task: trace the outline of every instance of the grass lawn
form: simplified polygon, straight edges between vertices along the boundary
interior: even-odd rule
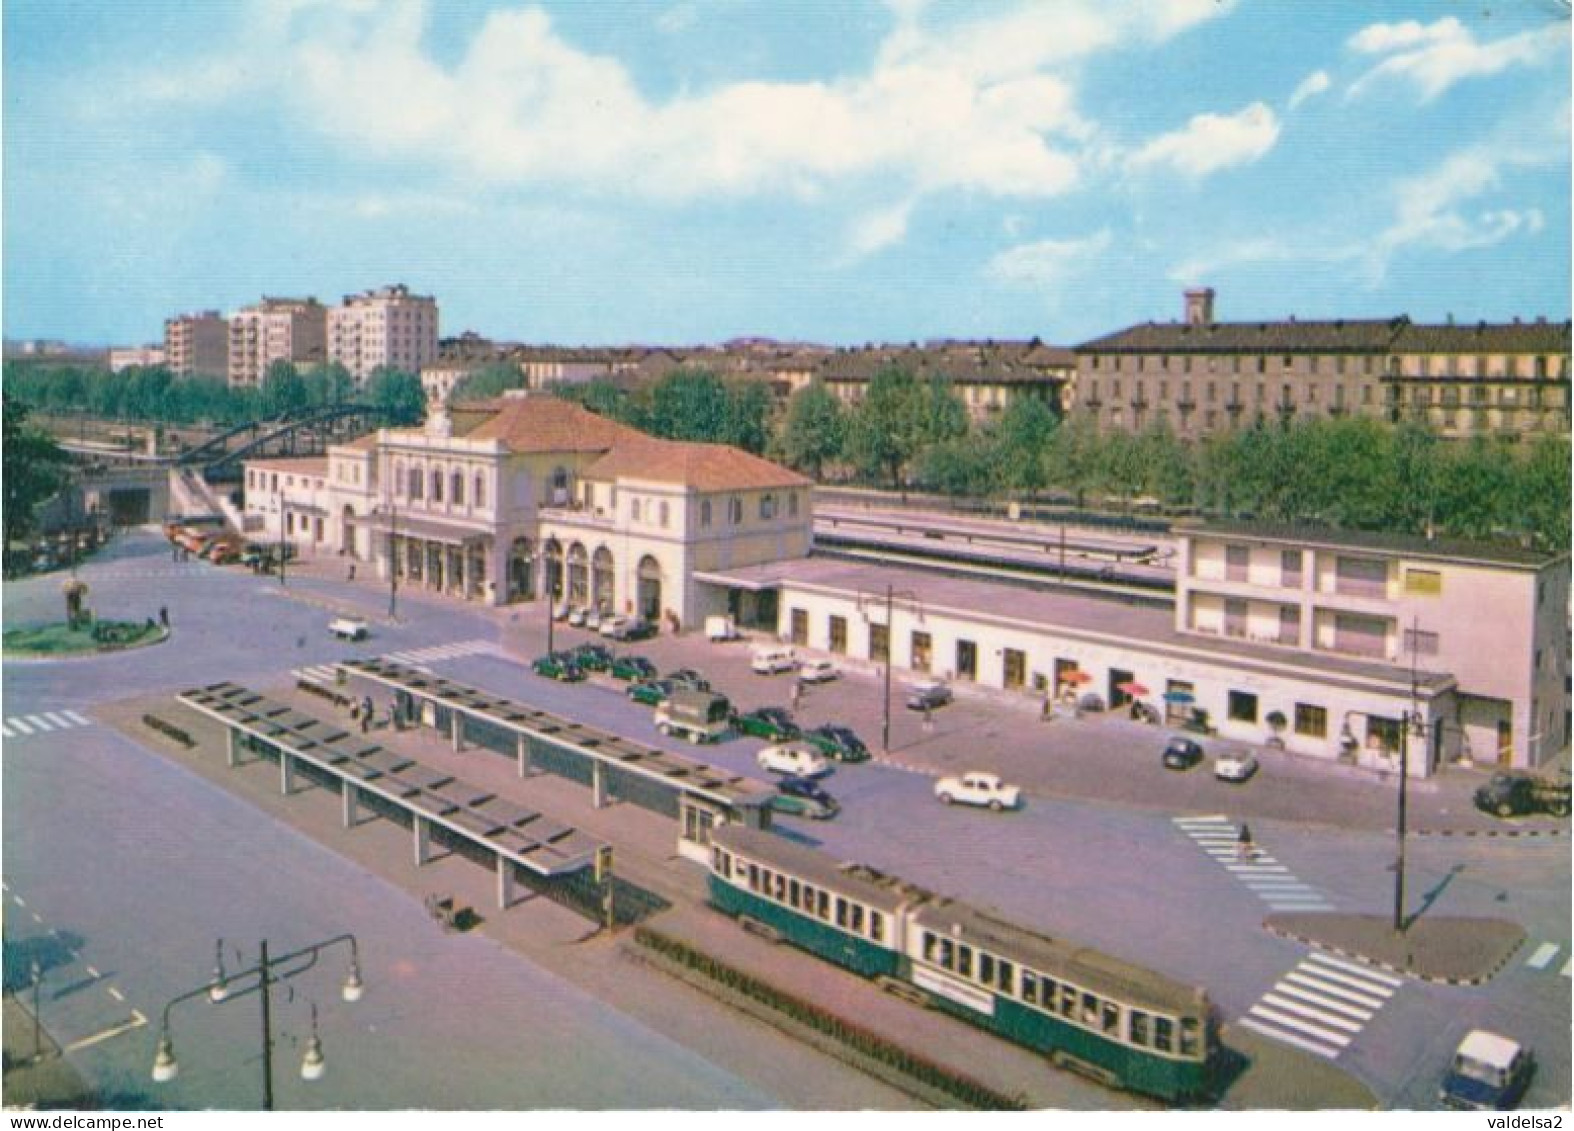
[[[117,621],[98,621],[74,630],[63,623],[18,628],[6,631],[3,636],[3,652],[9,655],[64,656],[135,648],[161,642],[169,633],[155,624]]]

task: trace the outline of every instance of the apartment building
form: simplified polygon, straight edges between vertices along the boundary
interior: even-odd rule
[[[1417,688],[1411,710],[1423,714],[1432,760],[1462,755],[1505,765],[1537,765],[1569,742],[1568,641],[1569,556],[1399,536],[1239,524],[1208,524],[1180,531],[1175,628],[1183,634],[1264,645],[1290,652],[1371,662],[1419,673],[1447,672],[1456,686],[1438,697]],[[1300,702],[1284,708],[1287,743],[1321,742],[1334,733],[1388,750],[1397,744],[1400,718],[1391,713],[1359,712],[1349,720],[1330,719],[1317,705]]]
[[[301,299],[264,297],[261,302],[237,311],[229,321],[228,383],[232,386],[260,386],[269,367],[278,360],[300,365],[320,364],[326,360],[326,309],[314,298]]]
[[[1568,434],[1571,323],[1414,324],[1405,315],[1386,319],[1252,322],[1215,322],[1213,289],[1199,288],[1185,292],[1185,321],[1137,325],[1078,346],[1071,412],[1093,420],[1102,431],[1140,431],[1159,424],[1188,439],[1262,423],[1358,415],[1394,422],[1407,418],[1429,421],[1444,437]]]
[[[839,351],[823,361],[818,373],[826,388],[850,409],[861,402],[874,375],[892,367],[909,372],[922,381],[943,377],[961,400],[975,424],[997,418],[1016,399],[1030,396],[1043,400],[1059,412],[1063,405],[1063,391],[1076,373],[1075,353],[1034,340],[1026,342],[946,342],[904,348],[872,347]]]
[[[359,387],[380,367],[418,374],[423,366],[437,360],[439,343],[439,312],[435,298],[411,294],[407,285],[396,284],[345,297],[341,306],[326,311],[327,361],[343,364]]]
[[[166,363],[173,374],[180,376],[227,376],[228,370],[229,325],[219,312],[211,310],[177,315],[164,321],[164,334]]]

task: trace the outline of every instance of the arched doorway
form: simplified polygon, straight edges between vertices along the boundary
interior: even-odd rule
[[[355,513],[353,507],[347,503],[343,508],[341,518],[341,540],[340,544],[343,550],[350,558],[358,560],[362,557],[357,542],[357,528],[355,522]]]
[[[662,590],[662,574],[660,564],[651,556],[647,555],[640,560],[638,567],[638,590],[637,605],[640,617],[655,624],[659,620],[661,612]]]
[[[508,598],[509,602],[532,599],[534,595],[534,573],[535,563],[530,539],[526,537],[518,537],[512,541],[509,554],[508,577]]]
[[[605,546],[597,548],[592,558],[591,589],[594,607],[605,612],[614,610],[614,565],[612,555]]]
[[[549,601],[555,604],[562,597],[563,587],[563,552],[561,544],[553,538],[548,540],[544,548],[543,564],[544,578],[544,589]]]
[[[568,553],[568,597],[570,605],[578,607],[586,607],[589,602],[589,579],[588,554],[583,544],[576,542],[570,546]]]

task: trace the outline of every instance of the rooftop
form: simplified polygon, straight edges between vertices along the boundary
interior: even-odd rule
[[[643,437],[639,440],[620,442],[583,472],[584,477],[607,480],[625,478],[675,483],[701,491],[743,490],[811,486],[811,480],[789,469],[734,447],[717,444],[663,440]]]
[[[1391,532],[1338,530],[1301,524],[1266,524],[1239,522],[1208,521],[1176,524],[1175,533],[1183,536],[1189,534],[1291,544],[1308,547],[1358,550],[1460,563],[1540,569],[1568,555],[1511,546],[1454,539],[1433,539]]]

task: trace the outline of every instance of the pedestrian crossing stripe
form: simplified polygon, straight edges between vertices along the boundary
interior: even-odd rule
[[[402,663],[415,665],[426,662],[460,658],[465,656],[481,654],[502,655],[502,648],[495,642],[481,638],[447,644],[390,653],[383,658]]]
[[[1300,912],[1333,910],[1333,905],[1316,889],[1300,880],[1287,867],[1265,852],[1255,849],[1244,856],[1237,826],[1225,816],[1172,817],[1173,824],[1216,862],[1274,910]]]
[[[1288,972],[1255,1003],[1240,1020],[1241,1026],[1328,1059],[1338,1058],[1405,981],[1367,966],[1313,951]]]
[[[14,738],[54,732],[92,724],[92,720],[73,710],[39,712],[35,714],[12,716],[0,721],[0,737]]]
[[[1526,965],[1537,970],[1545,968],[1552,959],[1558,952],[1560,948],[1552,943],[1543,943],[1527,960]]]

